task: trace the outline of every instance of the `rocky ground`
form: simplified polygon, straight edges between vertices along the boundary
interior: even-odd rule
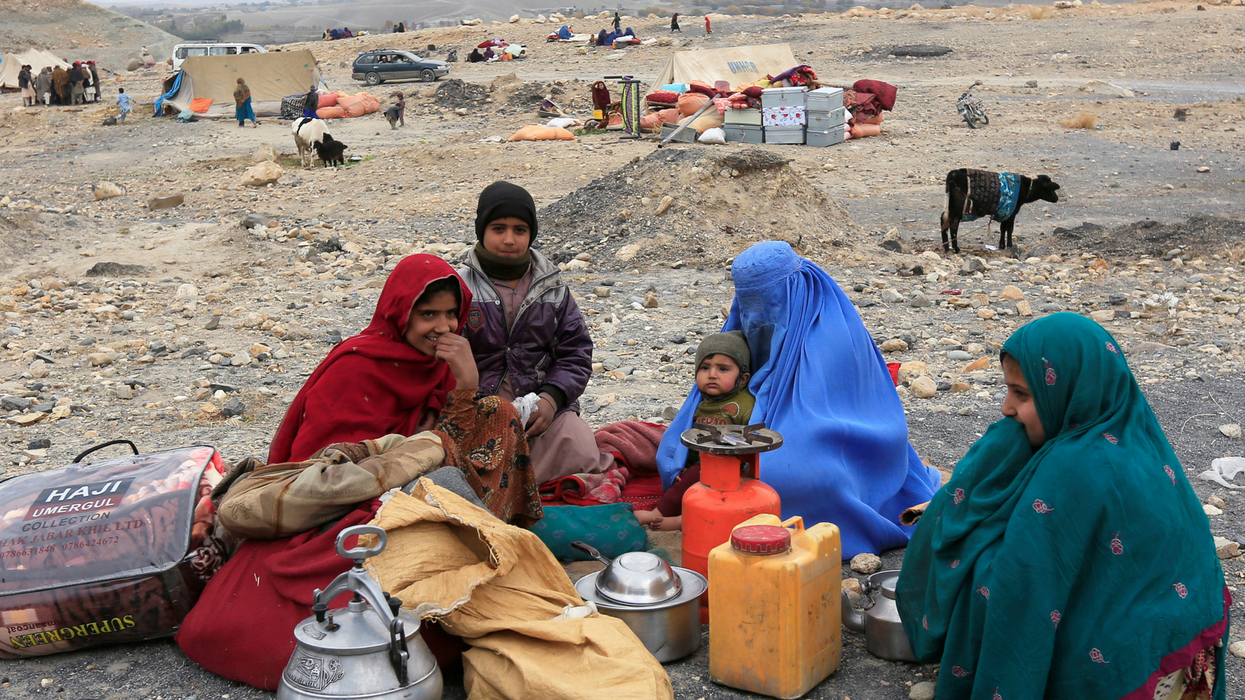
[[[110,106],[20,110],[14,94],[0,99],[0,279],[3,478],[59,466],[98,441],[128,437],[147,450],[197,443],[216,445],[230,460],[264,452],[290,398],[334,343],[366,326],[387,270],[403,255],[429,251],[455,260],[472,240],[475,197],[493,179],[511,179],[531,189],[542,207],[542,248],[562,264],[592,329],[597,367],[582,405],[591,424],[669,416],[692,382],[690,359],[698,339],[719,329],[733,291],[728,262],[754,241],[789,240],[838,279],[890,361],[904,362],[902,395],[913,443],[927,462],[949,469],[997,414],[1003,395],[997,349],[1021,323],[1063,309],[1090,315],[1116,335],[1200,496],[1213,505],[1213,534],[1245,541],[1245,502],[1231,490],[1196,478],[1213,458],[1240,453],[1242,310],[1245,299],[1242,125],[1245,92],[1236,78],[1245,44],[1245,9],[1157,2],[1074,8],[967,8],[811,19],[716,18],[713,37],[691,30],[671,44],[617,52],[540,43],[549,27],[528,22],[311,44],[331,87],[356,90],[344,65],[365,45],[458,46],[461,55],[486,35],[528,41],[533,58],[504,65],[454,65],[456,83],[383,85],[412,92],[406,129],[391,132],[379,115],[331,124],[360,162],[338,169],[299,168],[286,124],[272,120],[241,130],[231,122],[179,124],[135,116],[123,127],[99,127]],[[880,78],[900,86],[900,101],[882,136],[823,150],[791,146],[668,147],[591,134],[572,142],[504,143],[546,95],[572,109],[585,109],[590,82],[623,69],[652,78],[673,50],[784,41],[831,81]],[[0,664],[0,697],[268,697],[198,670],[167,640]],[[998,240],[978,222],[961,227],[961,255],[942,255],[937,230],[947,168],[978,167],[1050,174],[1063,185],[1059,204],[1026,205],[1017,220],[1018,258],[989,250]],[[936,669],[878,661],[864,653],[861,638],[846,633],[844,665],[811,698],[901,698]],[[703,651],[668,668],[681,698],[741,696],[708,682]],[[973,131],[956,121],[954,98],[976,78],[992,119],[989,128]],[[240,184],[263,143],[274,145],[281,178],[266,187]],[[153,71],[122,75],[104,89],[109,99],[121,85],[150,105],[163,74]],[[939,59],[891,59],[891,47],[938,42],[955,50]],[[1132,88],[1132,98],[1113,98],[1077,89],[1094,78]],[[1064,128],[1059,121],[1093,111],[1099,128]],[[1241,558],[1224,559],[1230,586],[1245,583]],[[1245,681],[1245,666],[1231,661],[1229,695]],[[659,34],[664,22],[636,20],[640,35]],[[882,555],[882,566],[898,568],[902,551]],[[95,200],[109,181],[122,195]],[[160,196],[179,206],[148,208]]]

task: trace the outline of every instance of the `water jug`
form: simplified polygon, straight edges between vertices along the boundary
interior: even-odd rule
[[[727,541],[734,526],[755,515],[765,513],[780,515],[780,497],[773,488],[759,481],[758,453],[776,449],[782,445],[782,437],[774,431],[764,429],[764,424],[745,426],[714,426],[698,424],[681,435],[682,442],[700,455],[700,482],[694,485],[684,494],[682,505],[683,521],[682,566],[708,576],[708,557],[713,548]],[[703,624],[709,621],[708,597],[702,597],[701,617]]]
[[[841,582],[841,541],[837,526],[822,522],[806,530],[799,516],[783,522],[771,514],[761,514],[735,527],[729,542],[716,547],[710,555],[709,568],[712,581],[708,597],[714,621],[709,630],[710,677],[714,682],[779,698],[799,698],[836,670],[840,662],[842,640],[838,599]]]

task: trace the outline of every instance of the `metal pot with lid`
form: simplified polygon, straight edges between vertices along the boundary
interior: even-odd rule
[[[842,591],[841,597],[843,625],[851,631],[866,634],[866,649],[870,654],[887,660],[917,663],[908,638],[904,630],[895,599],[895,590],[900,571],[889,570],[875,573],[868,577],[863,591],[864,605],[858,609],[851,601],[846,590]]]
[[[433,655],[420,635],[420,621],[401,608],[402,601],[384,592],[362,565],[365,560],[382,552],[388,542],[385,531],[373,525],[358,525],[344,529],[336,538],[336,550],[341,557],[354,561],[354,566],[336,577],[325,590],[315,589],[314,615],[302,621],[295,629],[296,648],[283,674],[276,698],[282,700],[440,700],[442,693],[442,677]],[[348,536],[373,534],[378,538],[375,547],[346,549],[343,544]],[[328,609],[328,603],[344,592],[353,592],[353,597],[345,608]]]

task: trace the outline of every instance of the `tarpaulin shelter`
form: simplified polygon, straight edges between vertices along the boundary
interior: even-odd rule
[[[279,116],[282,98],[290,95],[305,94],[311,86],[320,80],[315,58],[310,50],[291,51],[215,56],[191,56],[182,63],[180,74],[168,93],[157,100],[156,114],[175,114],[190,109],[193,101],[211,100],[211,104],[203,114],[210,117],[232,117],[234,112],[233,92],[239,77],[244,79],[251,91],[253,110],[259,116]]]
[[[71,65],[51,53],[35,49],[31,49],[21,54],[5,54],[0,62],[0,88],[7,90],[15,90],[19,88],[18,77],[22,65],[32,65],[32,78],[46,67],[69,69]]]
[[[754,82],[769,75],[775,75],[798,65],[789,44],[747,46],[719,49],[675,52],[653,82],[654,89],[673,83],[689,83],[695,80],[713,85],[718,80],[728,81],[732,87]]]

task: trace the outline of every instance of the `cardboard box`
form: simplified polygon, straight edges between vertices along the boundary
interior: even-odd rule
[[[806,145],[816,147],[826,147],[836,145],[842,143],[845,139],[845,126],[840,124],[837,129],[833,129],[822,131],[817,131],[811,130],[806,131]]]
[[[725,124],[723,128],[725,132],[727,141],[733,143],[752,143],[757,144],[764,143],[764,129],[760,126],[752,125],[730,124]]]
[[[785,126],[789,127],[804,126],[807,120],[805,108],[801,106],[781,106],[777,107],[763,107],[762,112],[762,124],[767,127],[776,126]]]
[[[765,129],[765,143],[770,144],[804,144],[804,127],[800,126],[779,126],[773,127],[767,126]]]
[[[724,114],[724,124],[735,124],[761,126],[763,124],[762,117],[762,111],[758,109],[736,109],[728,108]]]
[[[805,99],[807,92],[806,87],[794,87],[790,88],[768,88],[763,90],[761,100],[762,108],[786,106],[805,106]]]
[[[824,87],[808,92],[806,99],[806,105],[810,111],[832,111],[836,109],[841,109],[844,107],[843,96],[843,90],[839,88]]]
[[[814,111],[810,110],[807,113],[807,127],[809,131],[826,131],[837,127],[840,128],[845,124],[845,110],[840,108],[829,112]]]

